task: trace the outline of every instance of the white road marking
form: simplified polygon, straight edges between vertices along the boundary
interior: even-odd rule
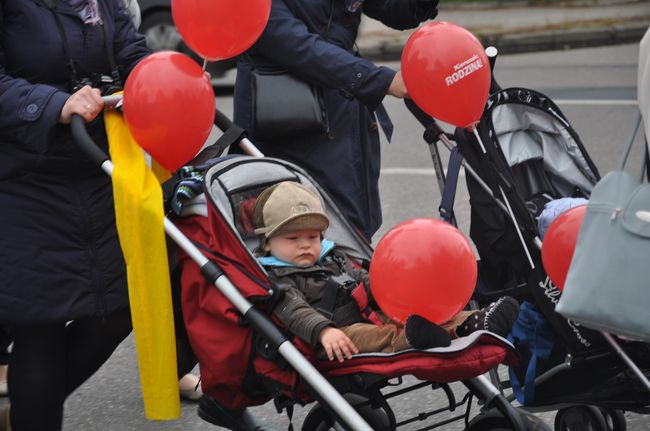
[[[638,100],[622,99],[558,99],[553,101],[558,105],[599,105],[604,106],[608,105],[617,106],[638,106]],[[435,172],[433,168],[417,168],[395,167],[381,169],[381,175],[398,175],[421,176],[435,176]],[[460,173],[460,177],[465,175],[464,169],[461,168]]]
[[[602,99],[558,99],[553,101],[558,105],[606,105],[629,106],[638,106],[638,100],[623,99],[619,100],[610,99],[612,100]]]
[[[391,168],[384,168],[380,170],[381,175],[405,175],[416,176],[420,175],[429,176],[435,176],[435,170],[432,168],[416,168],[396,167]],[[464,176],[465,174],[464,169],[460,169],[459,176]],[[445,174],[446,176],[446,169]]]

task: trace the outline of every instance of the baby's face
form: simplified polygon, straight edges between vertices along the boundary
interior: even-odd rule
[[[321,231],[313,229],[294,231],[281,234],[274,236],[268,240],[265,247],[265,251],[269,252],[277,258],[288,263],[301,267],[311,266],[316,262],[320,255],[321,249]]]

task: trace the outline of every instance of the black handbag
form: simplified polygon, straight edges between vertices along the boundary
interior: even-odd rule
[[[251,70],[252,105],[252,135],[254,139],[265,140],[274,140],[290,136],[311,135],[329,132],[325,103],[321,89],[297,78],[289,73],[280,71],[272,71],[266,72],[255,69]]]
[[[278,70],[262,70],[257,67],[249,55],[245,55],[251,64],[252,120],[251,134],[254,139],[263,140],[275,140],[303,135],[311,135],[329,133],[329,125],[326,106],[322,88],[303,81],[286,71]],[[313,24],[300,5],[295,3],[291,0],[284,0],[287,6],[295,16],[303,20],[311,32],[315,32]]]

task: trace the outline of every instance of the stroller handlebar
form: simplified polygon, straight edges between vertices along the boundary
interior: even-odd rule
[[[437,123],[435,119],[425,112],[411,99],[405,97],[404,103],[407,108],[424,127],[431,130],[435,136],[439,136],[440,134],[444,133]]]
[[[108,160],[110,160],[109,156],[101,150],[87,132],[85,122],[81,116],[77,114],[73,114],[71,120],[71,129],[73,137],[79,147],[96,165],[101,166]]]
[[[227,130],[231,127],[232,127],[233,123],[224,113],[217,109],[215,113],[215,116],[214,123],[220,130],[225,132]]]
[[[87,131],[84,119],[79,114],[73,114],[71,120],[71,130],[73,138],[79,147],[96,165],[101,166],[111,158],[100,149],[89,135]],[[123,94],[113,94],[115,95],[103,96],[102,99],[105,108],[114,109],[120,109],[123,101]]]

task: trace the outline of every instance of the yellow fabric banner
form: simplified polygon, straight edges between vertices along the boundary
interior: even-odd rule
[[[105,111],[106,129],[109,141],[110,154],[114,167],[112,178],[117,228],[127,268],[128,289],[146,418],[154,420],[167,420],[180,418],[180,407],[173,314],[166,242],[163,223],[164,215],[161,186],[153,173],[146,165],[144,154],[132,137],[121,115],[113,111]]]

